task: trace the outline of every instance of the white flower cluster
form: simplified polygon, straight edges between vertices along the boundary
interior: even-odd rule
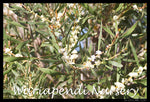
[[[72,54],[68,54],[68,52],[67,51],[63,50],[64,51],[65,51],[63,54],[62,59],[68,64],[75,64],[75,59],[79,58],[78,57],[77,51],[75,49],[70,53]]]
[[[12,49],[6,48],[4,51],[5,53],[11,56],[12,55],[14,55],[16,57],[24,57],[22,55],[18,53],[19,54],[13,54],[11,50]]]
[[[13,54],[12,53],[11,49],[7,48],[3,51],[7,54],[9,55]]]
[[[9,9],[9,4],[8,3],[4,3],[4,6],[3,11],[4,15],[13,15],[15,13],[13,11]]]
[[[113,19],[114,21],[118,19],[118,16],[114,15],[116,16],[113,16]]]
[[[131,72],[128,74],[130,77],[134,77],[135,78],[142,74],[143,70],[147,70],[147,66],[145,65],[144,67],[140,66],[137,71],[138,72]]]
[[[116,15],[115,16],[114,14],[113,19],[115,22],[113,22],[113,27],[117,26],[115,25],[117,24],[118,26],[121,20],[125,20],[125,16],[124,16],[120,18]]]
[[[24,57],[22,55],[18,53],[19,54],[15,54],[15,57]]]
[[[92,55],[91,57],[88,57],[88,61],[84,62],[83,64],[84,68],[94,68],[94,65],[98,66],[99,65],[101,64],[100,59],[99,59],[101,54],[103,53],[99,50],[97,50],[96,53],[96,55]],[[93,64],[91,63],[94,62],[96,64]],[[95,59],[99,58],[98,59],[98,60]]]
[[[21,3],[16,3],[16,6],[21,7],[22,7],[23,4]]]
[[[79,58],[78,57],[77,52],[75,49],[70,53],[72,54],[68,54],[75,45],[76,44],[78,40],[78,36],[77,35],[81,29],[81,27],[79,26],[74,26],[76,27],[72,27],[72,29],[70,33],[71,33],[70,36],[69,42],[69,46],[64,47],[66,48],[62,48],[58,51],[61,53],[63,53],[62,59],[63,58],[67,63],[71,64],[75,64],[75,59]],[[59,46],[62,46],[62,43],[59,43]]]
[[[42,22],[46,21],[46,19],[42,14],[40,17],[42,21]],[[37,16],[37,13],[34,15]]]
[[[133,5],[133,9],[136,10],[140,11],[141,13],[142,9],[137,7],[137,5]]]
[[[69,8],[73,8],[74,4],[72,3],[67,3],[67,5]]]
[[[147,51],[146,49],[142,48],[139,53],[138,56],[138,58],[144,60],[144,56]]]
[[[143,70],[146,70],[147,68],[146,64],[144,67],[139,67],[138,72],[132,72],[127,75],[131,76],[128,78],[122,78],[121,82],[115,82],[113,86],[112,84],[110,88],[102,89],[105,90],[107,89],[108,93],[112,93],[110,94],[108,95],[113,95],[111,94],[116,92],[119,91],[124,90],[126,85],[130,85],[130,82],[134,82],[133,81],[132,77],[136,77],[140,74],[142,74]],[[103,97],[104,98],[107,94],[104,94]],[[122,94],[123,96],[123,93]]]
[[[59,28],[61,25],[59,19],[61,18],[57,19],[59,17],[55,18],[57,17],[53,17],[51,20],[51,23],[57,27]]]

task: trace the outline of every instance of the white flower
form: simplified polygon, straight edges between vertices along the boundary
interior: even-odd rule
[[[62,46],[62,42],[59,42],[58,45],[61,46]]]
[[[137,36],[139,34],[132,34],[133,37]]]
[[[17,3],[16,6],[21,7],[22,7],[22,4],[21,3]]]
[[[130,72],[128,75],[132,77],[137,77],[138,75],[138,73],[136,72]]]
[[[97,55],[101,55],[103,53],[99,50],[97,50],[96,53]]]
[[[70,56],[70,59],[75,59],[79,56],[76,54],[74,54]]]
[[[9,7],[9,3],[4,3],[5,8],[6,7]]]
[[[91,58],[92,61],[94,61],[96,57],[95,55],[92,55]]]
[[[137,56],[140,57],[144,56],[144,55],[146,52],[146,50],[142,50],[140,54]]]
[[[83,11],[81,11],[81,15],[84,15],[86,13]]]
[[[90,68],[88,67],[93,68],[94,68],[94,64],[93,66],[90,61],[85,62],[83,65],[85,66],[83,67]]]
[[[62,13],[58,13],[58,17],[56,18],[62,18],[60,17],[64,14]]]
[[[77,30],[81,30],[81,27],[80,26],[76,26],[76,27]]]
[[[69,57],[67,52],[64,52],[62,58],[63,59],[67,61],[69,60]]]
[[[125,87],[125,85],[119,82],[116,82],[114,83],[118,89],[124,89]]]
[[[64,52],[63,55],[66,56],[69,54],[66,52]],[[64,49],[65,49],[65,48],[64,47]]]
[[[133,81],[132,77],[130,77],[127,79],[129,82],[133,82]]]
[[[69,56],[62,56],[62,59],[67,60],[65,61],[69,60]]]
[[[80,16],[76,22],[79,23],[79,22],[81,18]]]
[[[138,73],[141,74],[142,74],[143,71],[143,67],[141,65],[138,70]]]
[[[104,99],[106,97],[102,94],[100,94],[100,99]]]
[[[12,51],[8,48],[6,48],[5,51],[5,53],[10,53]]]
[[[95,55],[92,55],[91,58],[87,58],[91,61],[94,61],[96,57]]]
[[[65,50],[66,49],[63,48],[59,49],[59,53],[63,53]]]
[[[69,59],[68,64],[76,64],[70,60]]]
[[[71,36],[70,41],[71,43],[75,41],[74,40]]]
[[[68,4],[66,5],[70,8],[72,8],[74,4],[70,3],[72,4]]]
[[[92,36],[97,35],[97,32],[93,33],[92,32]]]
[[[73,36],[77,34],[78,33],[80,32],[77,30],[75,30],[70,33],[73,35]]]
[[[137,5],[133,5],[133,9],[135,10],[138,9]]]
[[[145,70],[147,70],[147,66],[146,65],[142,68]]]
[[[59,28],[61,25],[59,21],[56,21],[56,24]]]
[[[142,12],[142,9],[137,9],[141,12]]]
[[[99,61],[95,61],[96,66],[97,65],[100,65],[100,61],[98,60]]]
[[[55,23],[56,18],[54,16],[51,20],[52,25],[54,23]]]
[[[78,39],[78,36],[76,35],[72,37],[76,40]]]
[[[127,84],[129,80],[126,78],[124,79],[123,77],[121,83],[126,84]],[[131,79],[132,79],[132,78],[131,77]]]
[[[119,17],[115,15],[114,17],[113,15],[113,20],[117,20],[118,18]]]
[[[42,21],[44,22],[46,20],[44,16],[42,15],[40,16]]]
[[[35,13],[35,19],[37,17],[37,13]]]
[[[89,5],[92,9],[93,8],[93,4],[90,3]]]
[[[125,83],[125,79],[123,77],[121,82],[124,83]]]
[[[111,46],[111,44],[109,44],[105,47],[107,48]]]
[[[111,85],[110,91],[111,90],[113,92],[115,92],[116,89],[114,85]]]
[[[88,24],[91,24],[92,23],[92,19],[88,19]]]
[[[78,53],[77,52],[75,49],[70,53],[74,54]]]
[[[115,21],[117,22],[113,22],[113,27],[115,27],[117,23],[118,26],[120,22],[121,21]]]
[[[73,30],[75,29],[75,26],[74,26],[70,29]]]
[[[55,32],[55,35],[58,37],[62,34],[58,32]]]
[[[24,57],[22,55],[18,53],[18,54],[15,55],[15,57]]]
[[[69,46],[74,47],[75,45],[75,43],[73,43]]]

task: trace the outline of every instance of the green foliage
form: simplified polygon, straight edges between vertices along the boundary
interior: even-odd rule
[[[67,99],[71,98],[78,99],[86,99],[90,98],[93,99],[97,98],[112,99],[147,99],[147,32],[147,3],[71,3],[73,4],[65,3],[22,3],[24,4],[16,3],[4,3],[3,14],[3,91],[3,98],[6,99],[10,98],[13,99]],[[115,95],[116,89],[124,86],[125,90],[133,88],[139,90],[135,96],[133,91],[125,95]],[[31,94],[15,94],[15,90],[14,86],[21,89],[24,85],[28,89],[32,89]],[[98,91],[100,85],[100,90],[105,90],[107,89],[112,90],[113,85],[115,90],[111,95],[103,94],[92,94],[94,88]],[[48,89],[54,94],[44,94],[44,89]],[[65,94],[67,88],[78,94],[69,93]],[[33,95],[33,90],[37,88],[41,90],[41,96],[37,90]],[[80,91],[87,94],[79,94],[76,89],[81,87]],[[52,91],[55,87],[61,92],[53,91]],[[60,89],[66,89],[61,91]],[[30,90],[26,90],[28,93]]]

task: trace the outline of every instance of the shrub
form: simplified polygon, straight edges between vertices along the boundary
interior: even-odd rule
[[[3,48],[4,52],[3,67],[3,98],[36,99],[44,98],[48,99],[55,98],[61,98],[65,99],[72,98],[78,99],[94,98],[117,99],[147,99],[147,74],[146,76],[147,68],[147,4],[145,3],[88,3],[76,3],[72,4],[66,3],[23,3],[25,4],[17,3],[4,3],[3,14]],[[17,89],[22,91],[18,92]]]

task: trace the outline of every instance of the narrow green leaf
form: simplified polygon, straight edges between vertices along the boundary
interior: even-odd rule
[[[147,88],[144,90],[146,90],[145,93],[145,99],[147,99]]]
[[[121,63],[113,61],[109,61],[109,63],[113,65],[113,66],[120,67],[120,68],[124,66],[121,64]]]
[[[91,68],[91,70],[94,76],[97,77],[97,75],[94,69]]]
[[[130,62],[137,62],[135,60],[131,59],[123,59],[123,61]]]
[[[29,42],[29,39],[28,41],[22,42],[16,47],[17,50],[21,50],[21,49],[25,44]]]
[[[79,39],[79,41],[81,41],[87,38],[89,34],[93,28],[95,26],[91,27],[90,27],[87,33],[83,34]]]
[[[113,70],[113,68],[109,66],[105,65],[108,69]]]
[[[115,22],[115,31],[116,35],[118,31],[118,24],[116,20]]]
[[[58,62],[58,60],[52,59],[43,59],[39,61],[48,62]]]
[[[37,29],[36,28],[36,32],[37,32],[43,35],[48,36],[49,34],[49,33],[42,31],[41,31]]]
[[[52,75],[63,75],[65,74],[57,71],[51,70],[53,69],[43,68],[37,68],[40,70],[44,73]]]
[[[130,41],[130,46],[135,59],[138,66],[139,67],[140,67],[138,58],[134,47],[131,40]]]
[[[20,43],[21,41],[10,36],[6,34],[4,36],[5,41],[7,39],[16,43]]]
[[[82,24],[83,24],[89,19],[94,18],[93,14],[92,16],[87,16],[82,20]]]
[[[40,21],[42,22],[39,21],[39,22],[28,21],[27,24],[34,25],[34,24],[39,25],[45,25],[45,22]]]
[[[138,23],[138,20],[134,25],[133,24],[131,28],[130,28],[124,33],[123,34],[121,37],[123,38],[131,34],[135,29]]]
[[[3,76],[4,75],[10,72],[12,68],[9,69],[3,72]]]
[[[115,37],[115,36],[112,32],[107,26],[107,24],[105,28],[104,26],[103,29],[113,37]]]
[[[17,77],[20,75],[14,70],[11,70],[13,74]]]
[[[54,11],[55,12],[59,5],[59,4],[60,3],[56,4]],[[59,9],[60,9],[60,8],[59,7]]]
[[[121,9],[124,4],[122,3],[120,4],[119,5],[119,6],[116,10],[117,13],[120,9],[121,11]]]
[[[98,40],[98,50],[100,50],[100,47],[102,35],[102,22],[101,20],[101,24],[100,28],[101,26],[100,33]]]
[[[27,60],[29,58],[25,57],[18,57],[8,56],[4,56],[3,60],[6,62],[10,62],[23,60]]]
[[[94,44],[90,43],[89,50],[88,50],[90,54],[91,54],[93,46],[92,45]]]
[[[140,80],[136,80],[136,84],[140,84],[138,83],[145,85],[143,86],[147,86],[147,78]]]
[[[13,21],[8,23],[10,23],[10,24],[21,27],[26,28],[26,27],[17,22]]]

